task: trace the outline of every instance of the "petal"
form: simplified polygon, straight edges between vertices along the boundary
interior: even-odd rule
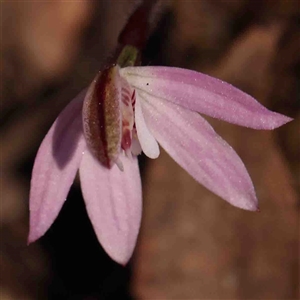
[[[84,155],[80,168],[80,177],[83,196],[85,201],[88,214],[98,239],[107,253],[117,262],[123,265],[127,263],[131,256],[135,246],[140,225],[142,208],[141,183],[137,159],[122,158],[122,162],[124,166],[123,172],[115,165],[110,169],[105,168],[98,163],[91,154],[87,151]]]
[[[145,122],[138,93],[136,93],[135,114],[135,120],[137,132],[138,139],[140,143],[142,149],[146,156],[150,158],[154,159],[158,157],[160,152],[159,147],[157,142],[153,136],[150,132]]]
[[[125,77],[134,88],[144,91],[157,98],[163,99],[197,112],[232,123],[256,129],[273,129],[293,120],[290,118],[268,110],[253,98],[247,94],[227,83],[220,80],[198,72],[178,68],[168,67],[129,67],[120,70],[121,76]]]
[[[146,121],[160,145],[172,156],[174,160],[199,182],[207,188],[233,205],[248,210],[257,210],[257,201],[253,185],[245,167],[241,160],[232,148],[222,139],[218,136],[208,122],[202,118],[199,114],[187,110],[181,107],[168,102],[154,99],[145,93],[140,96],[147,100],[142,102],[144,114]]]
[[[54,221],[58,214],[66,198],[79,166],[86,144],[82,132],[82,119],[81,115],[83,100],[86,91],[83,91],[63,110],[54,123],[44,139],[38,151],[34,164],[31,181],[30,198],[30,231],[28,239],[29,243],[35,241],[45,233]]]

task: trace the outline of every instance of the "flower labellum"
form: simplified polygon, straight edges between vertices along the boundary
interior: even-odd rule
[[[119,157],[122,150],[130,158],[141,153],[141,147],[139,143],[135,126],[134,110],[136,101],[135,92],[130,86],[125,79],[120,76],[119,71],[120,67],[115,65],[98,74],[88,89],[83,105],[83,128],[87,145],[94,156],[103,166],[111,169],[114,164],[117,164],[121,171],[123,168],[122,163]]]

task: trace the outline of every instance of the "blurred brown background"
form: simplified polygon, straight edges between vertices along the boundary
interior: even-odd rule
[[[299,298],[299,256],[300,234],[299,228],[300,128],[300,101],[299,97],[300,75],[300,9],[298,0],[203,0],[193,1],[185,0],[161,1],[156,18],[157,22],[144,54],[145,64],[169,65],[194,69],[228,81],[252,95],[269,108],[296,118],[293,122],[273,132],[251,130],[210,119],[215,129],[230,143],[243,159],[252,178],[260,201],[260,213],[246,212],[230,206],[198,184],[163,151],[156,161],[141,159],[144,191],[144,209],[143,222],[137,248],[131,263],[125,269],[112,262],[98,244],[86,215],[79,188],[75,185],[58,219],[46,235],[38,242],[28,247],[26,243],[28,228],[28,198],[30,174],[35,154],[42,139],[60,110],[82,89],[87,86],[112,52],[116,44],[117,36],[138,1],[1,1],[1,8],[1,266],[1,300],[12,299],[295,299]]]

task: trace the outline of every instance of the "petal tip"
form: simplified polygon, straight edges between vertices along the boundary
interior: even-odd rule
[[[244,209],[250,211],[255,212],[259,212],[259,209],[257,205],[253,205],[255,206],[249,206]]]
[[[160,150],[158,144],[157,147],[156,146],[150,154],[148,151],[147,156],[148,157],[151,159],[155,159],[158,158],[160,154]]]
[[[128,258],[128,256],[117,256],[119,257],[110,256],[113,260],[124,267],[126,267],[126,266],[128,263],[131,257],[131,254]]]
[[[128,247],[128,245],[124,245],[124,247],[120,247],[116,248],[115,246],[104,244],[102,242],[102,247],[103,247],[105,251],[112,260],[121,265],[125,267],[131,258],[134,250],[134,247]]]
[[[27,238],[27,245],[29,245],[36,241],[40,236],[35,232],[31,230],[30,231]]]
[[[261,124],[259,125],[257,129],[268,130],[273,130],[286,124],[294,120],[294,119],[284,115],[278,113],[272,112],[272,114],[269,120],[267,120]]]
[[[245,210],[252,211],[254,212],[259,211],[258,202],[258,201],[255,195],[251,195],[251,197],[247,197],[243,203],[241,204],[243,205],[238,205],[238,207]]]
[[[280,115],[280,119],[279,117],[277,124],[276,123],[273,129],[277,128],[278,127],[282,126],[294,120],[293,118],[283,115]]]

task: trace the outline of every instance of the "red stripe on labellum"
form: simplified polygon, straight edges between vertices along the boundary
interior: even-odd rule
[[[131,100],[129,96],[127,95],[129,94],[124,94],[126,95],[122,95],[122,102],[127,106],[129,106],[129,104]]]
[[[133,110],[135,110],[135,106],[136,98],[135,91],[134,89],[132,95],[131,99]]]

